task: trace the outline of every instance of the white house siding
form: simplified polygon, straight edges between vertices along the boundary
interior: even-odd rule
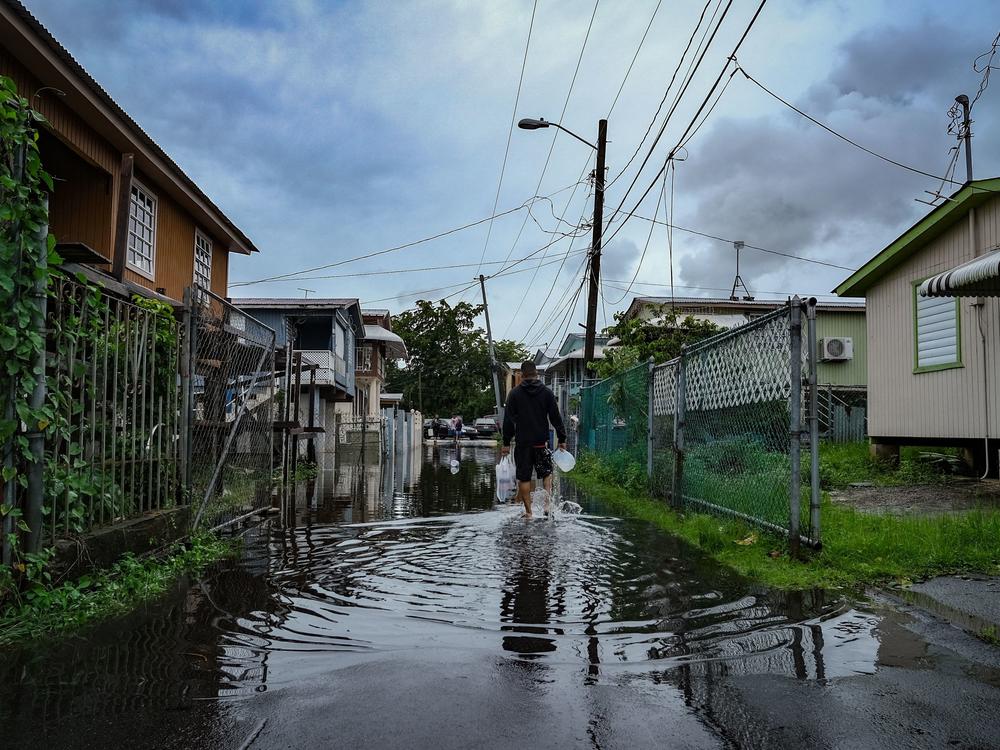
[[[902,265],[877,282],[867,293],[869,418],[868,431],[873,438],[961,439],[984,438],[988,425],[990,438],[1000,436],[1000,299],[987,297],[981,313],[986,340],[986,376],[988,384],[989,426],[985,408],[983,346],[972,298],[959,298],[961,354],[962,368],[920,373],[914,373],[913,282],[949,269],[974,257],[969,243],[968,216],[958,221]],[[1000,199],[992,199],[976,209],[979,251],[996,246],[1000,240]]]

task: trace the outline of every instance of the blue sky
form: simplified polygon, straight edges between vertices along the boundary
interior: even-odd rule
[[[227,2],[168,0],[30,0],[27,6],[260,247],[260,255],[233,258],[230,282],[253,280],[332,263],[448,230],[492,214],[533,0],[497,2]],[[947,111],[957,93],[975,94],[981,78],[971,66],[1000,30],[1000,10],[993,1],[907,2],[769,0],[738,57],[749,73],[798,106],[876,151],[933,174],[943,174],[954,140],[947,134]],[[887,165],[842,143],[786,109],[737,74],[674,170],[674,223],[776,251],[855,268],[929,208],[913,199],[939,187],[933,180]],[[352,296],[397,311],[412,305],[416,292],[448,286],[435,299],[472,282],[477,261],[523,258],[590,217],[588,184],[534,204],[531,219],[524,210],[495,221],[486,246],[487,224],[425,244],[286,281],[231,288],[233,296],[270,295]],[[566,98],[594,7],[590,0],[539,0],[517,115],[558,119],[589,140],[596,138],[596,121],[607,114],[657,2],[653,0],[600,0],[572,94]],[[705,2],[663,0],[609,121],[608,177],[616,178],[643,137]],[[559,263],[488,282],[495,333],[541,346],[584,319],[583,298],[572,315],[558,302],[565,289],[575,289],[588,237],[577,238],[558,278]],[[549,195],[578,181],[591,154],[586,146],[551,129],[528,132],[514,128],[498,208],[515,208],[533,195],[550,147],[553,151],[538,193]],[[667,293],[670,269],[667,231],[635,218],[604,248],[604,277],[609,280],[598,322],[625,306],[632,294]],[[757,0],[736,0],[628,202],[649,184],[691,117],[756,8]],[[671,241],[677,295],[728,295],[735,269],[732,246],[676,230]],[[759,298],[788,293],[827,293],[847,272],[749,249],[742,254],[741,274]],[[973,112],[976,177],[1000,175],[1000,79],[982,95]],[[638,165],[638,159],[608,188],[607,211],[617,206]],[[562,238],[532,260],[560,259],[571,241]],[[445,266],[435,271],[349,277],[345,274]],[[661,190],[656,187],[638,213],[651,217]],[[617,280],[632,280],[644,246],[647,250],[630,295]],[[477,298],[473,289],[450,300]]]

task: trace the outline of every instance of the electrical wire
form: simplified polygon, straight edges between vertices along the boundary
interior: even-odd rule
[[[511,117],[501,169],[493,207],[493,214],[495,214],[498,206],[514,127],[521,93],[537,6],[539,0],[534,0],[522,61],[516,94]],[[480,262],[484,259],[492,232],[493,220],[489,222]]]
[[[610,301],[612,305],[617,305],[628,295],[641,270],[645,258],[650,245],[653,231],[658,222],[651,221],[644,246],[634,273],[631,280],[621,296],[616,300]],[[664,172],[660,194],[654,212],[654,216],[659,212],[660,208],[666,197],[666,190],[667,176],[668,172],[673,173],[673,162],[671,162],[672,168]],[[607,301],[605,297],[602,292],[602,300]]]
[[[548,198],[575,187],[579,182],[566,186],[545,196],[535,195],[517,206],[474,221],[430,236],[377,251],[331,263],[265,278],[254,280],[233,282],[228,285],[234,287],[244,286],[280,280],[339,266],[383,255],[422,244],[472,228],[494,219],[508,215],[524,209],[533,202]]]
[[[766,4],[767,0],[761,0],[755,12],[726,60],[725,64],[689,123],[674,147],[668,154],[662,166],[637,202],[607,239],[608,243],[618,234],[642,203],[661,177],[669,162],[672,161],[679,147],[688,140],[688,135],[695,126],[723,78],[731,62],[735,62],[737,53],[752,29]],[[624,197],[612,217],[612,221],[625,201]],[[652,154],[651,150],[646,159]]]
[[[965,184],[955,180],[912,167],[876,152],[841,134],[797,107],[767,87],[752,76],[737,62],[737,70],[764,92],[804,118],[841,140],[870,155],[883,161],[908,171],[946,183],[958,185]]]
[[[744,249],[751,249],[770,254],[800,261],[851,272],[857,271],[857,269],[822,260],[805,257],[748,244],[744,244]],[[634,218],[658,224],[662,224],[676,230],[727,243],[731,245],[735,240],[692,229],[669,222],[662,221],[657,219],[634,213]]]
[[[709,8],[714,0],[707,0],[696,25],[690,36],[665,90],[657,109],[649,123],[643,136],[632,155],[621,170],[608,184],[609,188],[616,183],[627,170],[641,150],[654,126],[667,99],[682,65]],[[696,58],[709,28],[722,5],[722,0],[718,0],[715,11],[703,35],[695,52]]]
[[[589,39],[598,8],[601,0],[596,0],[583,42],[578,57],[574,71],[560,115],[559,122],[563,119],[573,92],[582,61]],[[548,168],[560,130],[556,128],[544,163],[535,188],[535,194],[539,191]],[[513,253],[527,224],[529,216],[525,217],[508,253],[508,257]],[[588,165],[590,157],[588,157]]]
[[[706,56],[732,5],[733,0],[729,0],[700,53],[689,67],[682,85],[665,117],[661,126],[628,187],[623,195],[619,204],[612,213],[610,221],[613,221],[624,205],[655,150],[680,102],[687,91]],[[654,184],[659,180],[660,174],[659,172],[654,179]],[[701,107],[697,114],[701,115]],[[714,92],[715,85],[710,92]]]
[[[643,34],[638,44],[610,108],[606,119],[609,119],[617,104],[636,61],[658,12],[662,4],[662,0],[658,0]]]

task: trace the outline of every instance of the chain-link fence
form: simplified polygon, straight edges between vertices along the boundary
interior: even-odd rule
[[[658,366],[641,365],[582,390],[581,447],[610,460],[626,482],[629,472],[645,471],[652,494],[670,498],[676,506],[687,506],[733,516],[812,542],[818,541],[819,523],[816,448],[818,432],[815,356],[815,307],[795,300],[779,310],[684,349],[681,357]],[[803,441],[812,447],[803,462],[800,449]],[[805,322],[809,336],[802,336]]]
[[[278,393],[285,374],[275,372],[275,331],[204,288],[192,287],[185,296],[191,311],[189,321],[190,336],[184,393],[191,422],[185,454],[185,474],[193,505],[193,526],[215,527],[270,504],[273,465],[273,426],[279,411]]]

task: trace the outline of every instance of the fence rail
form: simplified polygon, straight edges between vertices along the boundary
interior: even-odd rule
[[[786,307],[684,349],[680,357],[661,365],[645,363],[581,390],[580,447],[616,463],[625,478],[644,471],[652,494],[668,498],[678,507],[689,506],[746,519],[766,528],[788,534],[794,547],[800,539],[812,544],[819,543],[818,470],[816,459],[818,431],[815,342],[815,306],[793,298]],[[809,447],[804,461],[799,452],[803,443]]]

